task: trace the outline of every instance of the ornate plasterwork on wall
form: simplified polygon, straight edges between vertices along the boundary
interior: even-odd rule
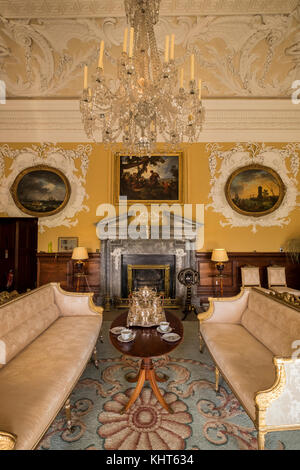
[[[278,226],[282,227],[290,223],[289,215],[300,203],[296,201],[299,194],[297,177],[300,166],[300,160],[299,156],[300,148],[300,144],[297,143],[289,144],[282,148],[275,148],[266,144],[250,143],[239,143],[234,147],[228,151],[224,151],[221,144],[211,143],[206,145],[209,153],[210,182],[211,186],[209,197],[212,201],[210,204],[206,205],[206,209],[212,208],[216,212],[223,215],[226,220],[220,220],[221,226],[240,227],[252,227],[252,230],[255,234],[258,226],[265,227]],[[252,164],[260,164],[274,169],[280,176],[286,188],[285,196],[281,205],[277,210],[270,214],[260,217],[251,217],[239,214],[231,208],[226,199],[225,190],[225,186],[228,179],[232,172],[239,168]]]
[[[78,145],[75,149],[68,150],[50,143],[39,144],[17,149],[13,149],[7,144],[0,146],[0,212],[4,213],[11,217],[22,217],[26,216],[15,204],[10,193],[10,188],[18,174],[25,169],[37,165],[46,165],[53,167],[62,171],[68,179],[71,187],[71,192],[69,201],[65,208],[59,213],[50,217],[39,218],[39,228],[40,232],[44,232],[46,228],[51,228],[59,226],[73,227],[77,225],[78,221],[76,216],[81,210],[89,211],[89,207],[84,202],[90,197],[86,194],[85,187],[86,175],[89,162],[89,156],[92,149],[92,145]]]
[[[193,52],[203,80],[203,97],[290,97],[292,82],[300,76],[300,35],[299,31],[300,7],[295,9],[296,1],[283,2],[275,0],[271,1],[235,0],[228,2],[213,0],[209,2],[194,1],[186,8],[187,0],[165,2],[166,9],[162,11],[159,23],[155,28],[159,48],[163,52],[165,35],[174,32],[176,36],[176,51],[178,65]],[[33,1],[27,3],[27,17],[25,7],[15,8],[16,17],[0,17],[0,78],[6,80],[8,97],[79,97],[82,90],[83,67],[85,63],[89,64],[91,72],[95,72],[100,39],[104,39],[106,47],[105,68],[112,79],[116,79],[115,58],[120,53],[126,19],[118,13],[121,9],[111,9],[108,17],[98,14],[99,8],[104,12],[106,3],[101,8],[99,2],[80,2],[65,2],[59,7],[58,2],[43,2],[43,8]],[[19,2],[7,2],[5,11]],[[177,16],[166,16],[168,11],[177,12]],[[186,77],[188,73],[188,59],[186,65]],[[18,10],[23,19],[18,19]],[[46,18],[47,7],[50,14]],[[185,6],[185,14],[181,13]],[[204,13],[200,14],[202,6]]]

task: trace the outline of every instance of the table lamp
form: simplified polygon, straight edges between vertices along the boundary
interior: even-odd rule
[[[229,261],[229,259],[226,250],[223,248],[218,248],[220,249],[215,249],[213,250],[211,260],[216,263],[216,266],[219,272],[219,275],[221,275],[224,268],[224,263]]]
[[[84,265],[84,260],[88,259],[88,255],[87,248],[83,247],[77,247],[73,249],[72,258],[74,260],[76,260],[76,265]]]
[[[85,276],[85,271],[84,266],[85,262],[88,258],[88,253],[86,248],[84,247],[77,247],[73,249],[72,258],[72,259],[76,261],[75,264],[74,277],[77,278],[76,289],[78,293],[80,289],[80,283],[81,279]]]

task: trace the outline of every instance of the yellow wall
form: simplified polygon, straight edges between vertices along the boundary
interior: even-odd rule
[[[38,245],[38,251],[47,251],[49,242],[53,243],[53,251],[56,251],[58,237],[69,236],[78,236],[80,246],[87,246],[90,251],[94,251],[101,246],[96,234],[95,223],[100,219],[96,215],[96,209],[99,204],[111,202],[112,192],[111,188],[112,180],[112,154],[99,144],[94,144],[86,179],[86,191],[90,198],[84,203],[89,206],[89,212],[83,211],[77,214],[78,224],[71,229],[63,226],[49,229],[39,234]],[[216,247],[224,247],[229,251],[277,251],[287,239],[300,235],[300,208],[296,208],[290,215],[290,223],[282,228],[278,227],[272,227],[268,228],[258,227],[256,233],[251,232],[251,228],[236,228],[222,227],[219,223],[221,219],[225,221],[220,214],[214,213],[211,209],[205,210],[204,246],[202,251],[209,251]],[[208,156],[205,143],[191,145],[185,153],[187,172],[185,181],[186,187],[187,203],[193,204],[210,202],[208,196],[210,189],[210,175],[208,161]],[[224,150],[232,148],[236,143],[222,143]],[[8,144],[13,148],[27,147],[31,144]],[[79,144],[58,144],[69,149]],[[269,145],[279,148],[285,146],[286,144],[273,143]]]

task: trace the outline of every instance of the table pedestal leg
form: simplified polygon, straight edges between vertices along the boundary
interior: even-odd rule
[[[156,375],[151,358],[147,358],[142,360],[141,367],[138,376],[130,377],[130,374],[127,374],[126,378],[129,382],[133,382],[137,381],[137,385],[127,404],[121,412],[122,415],[130,408],[137,399],[141,391],[145,381],[148,380],[155,395],[162,407],[166,409],[169,413],[173,413],[173,411],[168,405],[165,401],[157,385],[157,381],[164,382],[169,378],[164,375],[160,377]]]

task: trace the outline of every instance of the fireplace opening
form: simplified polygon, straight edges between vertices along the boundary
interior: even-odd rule
[[[163,295],[167,298],[169,298],[170,282],[170,265],[128,265],[127,268],[128,288],[128,292],[130,293],[135,290],[139,289],[145,286],[147,286],[155,290]]]
[[[132,291],[147,286],[156,289],[157,292],[163,294],[167,298],[175,298],[175,256],[171,255],[134,255],[130,254],[122,256],[122,279],[121,286],[122,298],[126,299]]]

